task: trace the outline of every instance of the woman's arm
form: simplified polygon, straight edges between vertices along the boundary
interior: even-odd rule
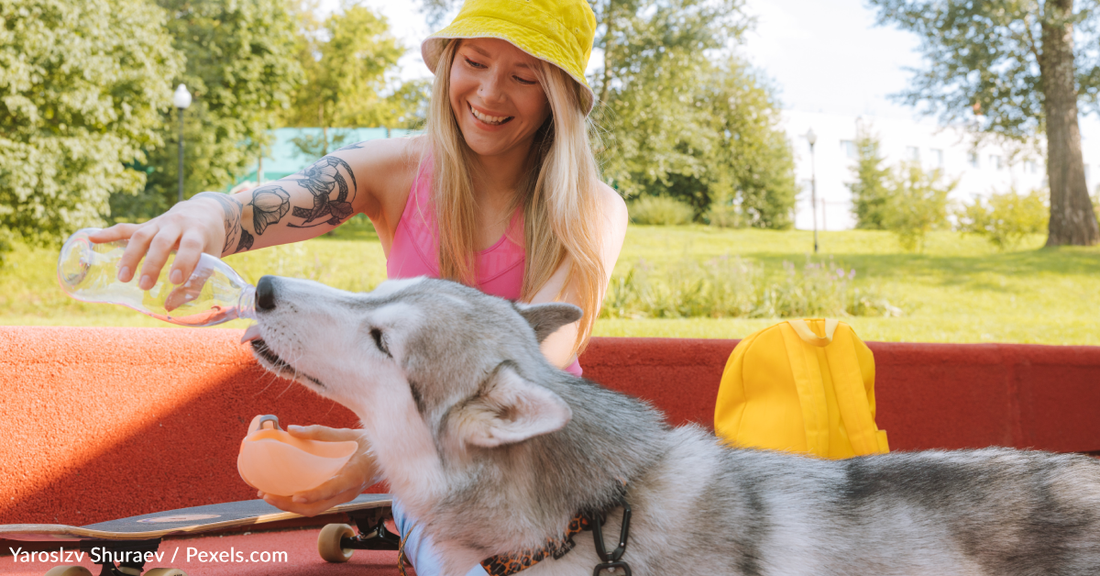
[[[610,281],[610,277],[622,248],[628,223],[628,216],[625,204],[619,194],[601,182],[598,188],[600,211],[601,258],[606,276],[602,280],[600,291],[601,300]],[[541,346],[542,352],[552,363],[560,368],[568,367],[574,361],[573,348],[579,328],[579,322],[563,326],[544,340]],[[575,286],[565,286],[571,264],[571,258],[567,257],[544,286],[531,298],[530,303],[540,303],[558,301],[558,295],[562,294],[561,300],[580,306],[580,299]]]
[[[151,288],[172,251],[178,251],[168,280],[177,284],[189,277],[202,253],[222,256],[264,247],[309,239],[334,229],[356,213],[367,213],[383,235],[395,209],[398,217],[403,203],[395,197],[400,188],[394,183],[408,173],[410,139],[388,140],[379,139],[351,145],[325,156],[301,172],[250,190],[231,195],[206,191],[172,207],[168,212],[141,224],[119,224],[91,236],[94,242],[130,239],[119,267],[119,280],[130,281],[142,259],[139,286],[143,289]]]

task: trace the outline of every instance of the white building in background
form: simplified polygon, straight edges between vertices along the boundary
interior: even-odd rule
[[[870,129],[879,139],[885,166],[892,167],[906,160],[918,160],[926,170],[941,169],[947,180],[959,179],[959,184],[950,196],[951,200],[970,202],[976,197],[1014,189],[1021,193],[1046,187],[1046,165],[1038,150],[1015,154],[991,141],[972,151],[972,137],[957,129],[940,127],[934,123],[888,118],[856,117],[786,110],[783,115],[783,127],[794,150],[796,179],[799,189],[795,221],[796,229],[811,229],[813,225],[811,202],[811,176],[816,172],[818,230],[852,229],[856,225],[851,212],[851,194],[848,184],[854,181],[853,168],[857,161],[856,139],[858,123]],[[1091,126],[1083,122],[1082,129],[1087,181],[1091,192],[1100,176],[1100,139],[1090,140],[1089,133]],[[817,169],[812,171],[810,147],[806,136],[811,128],[816,135],[813,161]]]

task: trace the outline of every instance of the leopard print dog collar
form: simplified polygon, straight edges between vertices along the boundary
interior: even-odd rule
[[[490,576],[510,576],[534,565],[550,556],[557,560],[574,548],[575,544],[572,537],[585,530],[591,530],[590,519],[583,514],[576,514],[570,522],[563,537],[555,539],[548,539],[547,543],[541,548],[524,550],[520,552],[493,556],[482,561],[481,565]]]
[[[625,501],[626,484],[622,483],[616,503],[597,514],[578,513],[571,520],[563,536],[555,539],[549,539],[543,547],[535,549],[529,549],[514,553],[493,556],[482,561],[481,565],[490,576],[511,576],[538,563],[548,557],[559,559],[575,547],[573,537],[580,532],[593,529],[593,518],[602,523],[608,512],[620,506],[624,506],[625,522],[629,523],[629,509]],[[616,552],[614,560],[618,561],[625,546],[625,540]],[[597,550],[606,565],[608,558],[604,558],[602,545],[598,545]]]

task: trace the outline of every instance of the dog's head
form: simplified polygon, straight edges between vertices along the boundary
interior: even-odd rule
[[[454,282],[423,278],[387,281],[370,293],[349,293],[309,281],[266,276],[257,284],[256,305],[258,337],[252,340],[253,353],[267,369],[293,379],[355,411],[367,426],[408,426],[418,419],[435,444],[441,441],[488,448],[515,443],[562,428],[571,418],[571,410],[561,397],[540,383],[558,373],[541,354],[538,343],[560,327],[580,319],[581,309],[565,303],[523,305],[491,296]]]

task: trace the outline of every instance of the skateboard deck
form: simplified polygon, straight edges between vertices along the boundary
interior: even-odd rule
[[[154,513],[82,526],[73,526],[53,524],[24,524],[0,525],[0,539],[39,542],[93,540],[147,540],[179,535],[198,534],[215,530],[302,518],[299,514],[283,511],[261,500],[244,501],[207,505]],[[348,513],[381,508],[388,509],[393,501],[388,494],[363,494],[351,501],[334,507],[325,514]]]
[[[164,537],[194,535],[212,531],[303,518],[297,514],[281,510],[260,499],[199,506],[142,515],[81,526],[53,524],[22,524],[0,525],[0,539],[17,541],[76,545],[83,549],[99,547],[116,551],[155,552]],[[346,513],[359,527],[359,534],[346,525],[329,525],[323,535],[328,541],[329,555],[325,554],[324,542],[318,541],[322,556],[328,561],[340,561],[331,550],[342,551],[350,558],[350,549],[396,549],[392,535],[385,530],[383,520],[389,514],[392,500],[388,494],[361,494],[356,499],[329,509],[324,514]],[[117,566],[104,565],[102,575],[133,575],[143,570],[143,565]]]

